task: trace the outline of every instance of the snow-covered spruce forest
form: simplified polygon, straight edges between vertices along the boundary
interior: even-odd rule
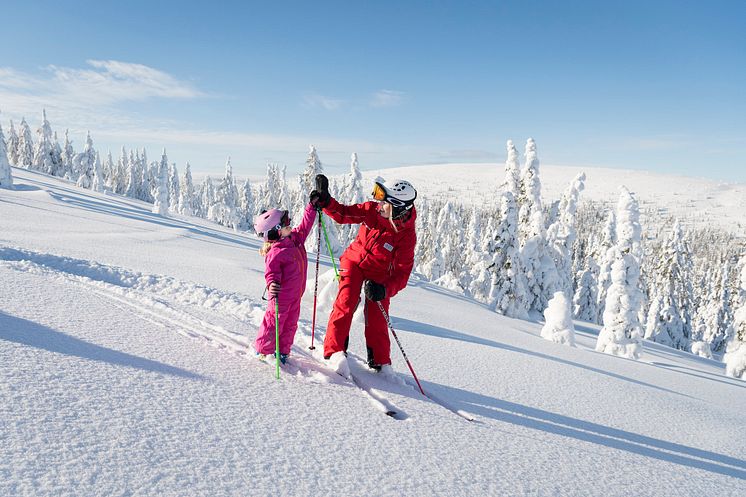
[[[551,316],[564,311],[576,319],[603,325],[596,347],[601,351],[637,359],[645,339],[726,362],[726,374],[746,378],[746,245],[726,231],[644,212],[644,226],[636,197],[621,184],[619,198],[602,203],[582,200],[585,176],[570,177],[563,197],[549,204],[542,201],[539,161],[535,141],[528,139],[522,159],[513,143],[508,141],[504,173],[496,172],[495,195],[477,206],[465,206],[456,199],[421,197],[417,201],[418,240],[415,271],[429,280],[474,299],[497,312],[511,317],[537,319],[551,305]],[[83,188],[110,192],[152,203],[154,212],[201,217],[237,230],[251,230],[253,216],[265,208],[282,207],[299,216],[313,186],[315,175],[324,172],[315,147],[310,148],[304,172],[295,179],[287,179],[286,168],[269,163],[264,183],[236,182],[229,158],[222,179],[206,178],[199,186],[193,183],[189,162],[181,174],[164,150],[159,160],[149,161],[146,149],[122,149],[115,160],[110,150],[102,159],[89,133],[81,150],[77,153],[66,130],[62,145],[43,112],[42,122],[34,134],[24,119],[17,129],[11,121],[7,137],[0,126],[0,187],[13,185],[10,165],[64,178]],[[363,202],[367,197],[356,155],[352,154],[349,174],[330,178],[332,194],[343,203]],[[355,226],[338,226],[325,217],[333,250],[338,256],[357,234]],[[316,251],[317,239],[308,240],[309,251]]]

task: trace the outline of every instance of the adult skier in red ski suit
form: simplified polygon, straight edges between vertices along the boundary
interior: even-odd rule
[[[357,237],[340,258],[340,274],[339,291],[330,316],[324,341],[324,357],[328,359],[335,353],[346,352],[353,315],[359,303],[362,288],[365,287],[365,335],[368,357],[368,366],[379,371],[382,365],[391,365],[388,325],[376,302],[380,302],[388,315],[390,299],[405,287],[414,265],[414,252],[416,241],[415,229],[416,211],[414,207],[416,191],[408,181],[375,182],[373,194],[375,200],[349,206],[340,204],[328,194],[328,180],[322,175],[317,175],[317,189],[311,195],[311,203],[317,202],[326,214],[340,224],[361,224]]]

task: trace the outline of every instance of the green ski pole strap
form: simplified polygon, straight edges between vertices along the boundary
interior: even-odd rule
[[[280,377],[280,360],[279,337],[279,308],[278,299],[275,295],[275,319],[276,337],[275,335],[276,343],[275,351],[276,365],[276,378],[279,379]]]
[[[320,212],[319,217],[320,215],[321,224],[324,234],[328,251],[330,255],[333,265],[337,281],[339,282],[340,276],[331,247],[327,231],[323,220],[323,216]]]

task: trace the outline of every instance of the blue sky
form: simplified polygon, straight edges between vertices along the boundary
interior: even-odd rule
[[[69,127],[77,148],[90,128],[97,149],[146,146],[151,160],[164,148],[180,168],[188,159],[195,171],[220,172],[229,154],[238,174],[262,174],[267,162],[279,162],[293,172],[301,170],[310,143],[315,145],[328,173],[346,171],[351,153],[358,152],[361,168],[452,162],[504,162],[506,139],[522,144],[528,136],[535,138],[542,163],[633,168],[746,182],[746,3],[734,1],[685,2],[475,1],[439,1],[196,2],[150,1],[116,2],[4,1],[0,23],[0,121],[7,133],[8,122],[25,116],[35,130],[45,107],[52,126],[60,135]]]

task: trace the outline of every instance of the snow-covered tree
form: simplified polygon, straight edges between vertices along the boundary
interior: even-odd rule
[[[297,212],[301,215],[297,218],[302,218],[303,206],[295,206],[292,204],[293,200],[290,190],[290,186],[287,177],[287,166],[283,165],[282,167],[278,166],[276,170],[277,188],[278,188],[277,195],[277,205],[282,208],[289,211],[292,217],[292,212]],[[237,210],[238,208],[238,193],[237,195]]]
[[[177,167],[175,163],[172,163],[169,167],[169,175],[168,182],[170,211],[174,213],[179,213],[179,200],[181,195],[180,190],[180,182]]]
[[[557,343],[564,344],[575,347],[575,332],[570,309],[570,303],[564,292],[558,291],[548,303],[548,305],[544,312],[545,324],[541,331],[541,336],[547,340]]]
[[[726,345],[726,332],[731,318],[729,277],[731,272],[729,262],[721,260],[717,267],[720,271],[715,272],[715,279],[709,287],[711,295],[709,301],[705,306],[702,313],[703,329],[701,335],[697,339],[708,343],[712,352],[719,352],[723,351]]]
[[[75,153],[71,142],[69,138],[69,130],[66,129],[65,134],[65,141],[62,150],[62,172],[61,176],[70,181],[77,181],[77,177],[74,170],[74,163]]]
[[[279,173],[277,165],[271,163],[267,165],[267,171],[264,184],[261,189],[261,194],[258,202],[259,210],[268,210],[274,208],[280,208],[279,201]]]
[[[495,268],[493,264],[493,260],[496,250],[496,238],[495,215],[487,215],[486,224],[482,221],[480,227],[481,237],[478,241],[478,246],[472,255],[472,259],[465,263],[470,273],[469,284],[467,288],[467,293],[473,298],[481,302],[490,303],[489,297],[492,291]]]
[[[103,167],[101,164],[101,158],[96,151],[96,157],[93,162],[93,178],[91,181],[91,189],[96,192],[103,192],[106,188],[106,184],[104,181],[104,174]]]
[[[680,224],[676,222],[658,260],[656,275],[651,294],[651,304],[646,325],[645,338],[682,350],[689,350],[692,328],[690,307],[692,302],[691,271],[691,257]]]
[[[137,170],[140,175],[140,189],[139,198],[144,201],[149,202],[153,202],[152,192],[153,190],[153,182],[154,180],[152,176],[151,170],[148,166],[148,162],[146,149],[142,148],[142,152],[139,156]]]
[[[238,192],[233,175],[230,157],[229,157],[226,164],[226,169],[225,176],[216,190],[214,202],[210,207],[208,214],[208,219],[228,227],[236,229],[238,227],[239,217],[237,212],[238,202]]]
[[[255,208],[253,194],[250,180],[247,178],[241,186],[239,190],[239,215],[240,213],[239,229],[244,230],[250,230],[253,225],[253,220],[255,213]]]
[[[704,341],[696,340],[698,341],[692,341],[690,347],[690,352],[695,355],[709,359],[713,359],[712,348],[711,350],[710,344]]]
[[[358,158],[356,152],[351,155],[350,171],[348,175],[346,202],[351,205],[362,203],[365,201],[365,197],[362,182],[363,177],[359,167]]]
[[[215,200],[215,192],[213,183],[211,177],[208,176],[203,182],[200,187],[199,198],[199,209],[197,210],[199,217],[207,218],[210,207],[212,206]]]
[[[541,184],[539,174],[539,162],[534,139],[528,138],[525,149],[525,164],[521,170],[520,191],[516,201],[519,207],[519,238],[522,248],[526,243],[528,239],[540,235],[545,237],[545,233],[541,195]]]
[[[9,163],[14,166],[19,167],[19,144],[20,140],[18,135],[15,130],[14,125],[11,119],[9,133],[7,141],[7,152]]]
[[[88,131],[83,152],[76,154],[73,161],[74,169],[78,173],[78,178],[76,184],[80,187],[90,189],[92,186],[93,174],[93,170],[95,162],[96,154],[90,134]]]
[[[599,334],[596,346],[597,351],[638,360],[642,352],[642,343],[643,331],[639,321],[639,312],[642,305],[642,295],[639,289],[640,267],[639,259],[641,238],[641,228],[639,222],[639,208],[636,200],[626,187],[622,187],[617,208],[617,222],[615,254],[615,260],[611,268],[611,284],[607,293],[603,318],[603,327]]]
[[[597,304],[598,274],[598,265],[593,257],[589,255],[586,262],[586,266],[581,272],[578,278],[578,284],[573,299],[573,315],[576,319],[589,322],[596,322],[598,314]]]
[[[189,162],[186,162],[185,171],[179,192],[178,205],[178,212],[183,215],[190,216],[194,216],[194,201],[195,191],[191,171],[191,167]]]
[[[518,213],[514,197],[510,191],[504,191],[500,198],[500,222],[495,230],[492,263],[492,274],[489,298],[490,305],[495,311],[510,317],[519,318],[526,318],[528,309],[527,292],[527,280],[521,265],[521,261],[518,237]]]
[[[443,246],[444,275],[446,278],[442,279],[441,284],[454,290],[461,289],[459,278],[463,264],[465,230],[465,225],[460,207],[447,201],[439,216],[439,222],[438,226],[443,226],[443,230],[436,229]],[[441,218],[447,218],[441,223]]]
[[[563,195],[558,208],[558,215],[556,221],[547,229],[547,240],[557,269],[558,281],[557,289],[564,292],[569,299],[573,294],[572,253],[577,235],[575,225],[579,194],[584,190],[585,174],[580,172],[572,181]]]
[[[726,374],[732,377],[746,379],[746,254],[742,256],[741,264],[742,268],[740,275],[740,281],[737,298],[738,302],[738,306],[735,312],[732,326],[731,337],[727,345],[726,352],[723,359],[726,365]]]
[[[323,174],[323,167],[316,150],[314,146],[310,144],[309,149],[309,155],[307,159],[305,168],[302,174],[304,190],[308,193],[315,189],[315,177],[319,174]]]
[[[35,147],[33,161],[33,168],[43,173],[53,175],[60,165],[53,162],[53,133],[49,122],[47,119],[45,109],[43,113],[42,123],[37,132],[38,139]]]
[[[107,150],[106,156],[102,164],[102,173],[105,180],[105,188],[107,188],[113,192],[117,192],[111,186],[110,178],[116,166],[113,160],[113,158],[110,150]],[[120,192],[126,195],[127,193],[127,183],[125,183],[124,189]],[[125,181],[129,180],[127,173],[125,176]]]
[[[417,200],[417,215],[416,224],[417,242],[415,248],[415,271],[426,275],[426,264],[431,260],[434,246],[432,227],[436,219],[432,217],[432,211],[431,204],[426,197]],[[484,292],[485,296],[489,291],[488,287]]]
[[[154,204],[152,210],[153,213],[163,216],[167,215],[169,210],[168,189],[168,160],[165,148],[164,148],[161,160],[158,166],[158,181],[154,198]]]
[[[484,257],[481,251],[482,241],[484,235],[482,225],[482,219],[480,210],[477,206],[473,206],[469,211],[468,218],[469,219],[464,236],[462,247],[463,252],[461,256],[462,264],[459,269],[460,273],[458,275],[461,287],[469,295],[472,282],[475,276],[474,271],[478,264]]]
[[[0,188],[4,188],[9,189],[13,187],[13,180],[11,166],[8,157],[5,138],[1,124],[0,126]]]
[[[58,137],[56,132],[54,132],[53,135],[52,151],[51,152],[52,162],[55,166],[54,175],[60,177],[64,177],[65,172],[63,163],[62,152],[62,148],[59,142]]]
[[[128,197],[137,199],[141,198],[141,174],[138,168],[138,160],[127,160],[126,169],[126,185],[124,194]],[[111,162],[111,155],[110,152],[106,162]],[[124,156],[124,147],[122,150]],[[120,158],[120,163],[122,162]]]
[[[132,150],[128,153],[124,146],[122,146],[119,157],[116,163],[110,162],[108,158],[105,162],[104,170],[107,171],[107,187],[113,192],[118,193],[122,193],[137,199],[137,190],[139,179],[135,177],[137,173],[136,169],[137,167]],[[131,173],[133,177],[130,177]]]
[[[519,162],[519,154],[512,140],[508,140],[506,145],[507,149],[507,158],[505,164],[505,180],[503,186],[503,191],[507,191],[511,193],[516,201],[516,203],[521,195],[521,170]],[[517,204],[517,208],[520,209],[520,205]]]
[[[101,162],[100,157],[98,152],[96,152],[93,168],[92,189],[97,192],[103,192],[105,189],[105,181]]]
[[[611,268],[616,256],[615,246],[617,242],[616,231],[616,215],[613,210],[609,210],[608,216],[602,233],[600,242],[598,246],[594,247],[592,254],[600,261],[598,274],[597,305],[598,316],[593,321],[601,325],[603,316],[608,288],[611,286]]]
[[[343,190],[339,193],[341,201],[348,205],[352,205],[361,203],[365,201],[362,184],[362,174],[359,168],[358,158],[356,152],[351,155],[350,172],[345,178]],[[356,224],[346,224],[339,227],[341,240],[344,246],[348,246],[356,237],[360,226]]]
[[[456,255],[454,252],[459,248],[454,242],[454,235],[458,236],[462,236],[462,229],[456,225],[456,217],[453,206],[450,201],[446,201],[438,213],[435,225],[435,232],[438,238],[438,242],[434,248],[433,258],[429,261],[427,273],[432,281],[436,281],[447,287],[451,288],[458,285],[453,285],[454,274],[450,271],[454,268],[456,261]]]
[[[34,148],[31,130],[24,118],[23,117],[20,125],[18,147],[15,156],[17,157],[15,166],[28,169],[34,166]]]
[[[541,185],[539,177],[539,163],[534,140],[530,138],[526,142],[525,159],[526,163],[523,169],[521,183],[522,192],[519,202],[521,206],[519,212],[519,240],[521,244],[521,264],[525,271],[528,283],[527,292],[528,309],[539,312],[544,310],[549,299],[557,288],[558,282],[557,270],[553,260],[548,251],[541,197]]]

